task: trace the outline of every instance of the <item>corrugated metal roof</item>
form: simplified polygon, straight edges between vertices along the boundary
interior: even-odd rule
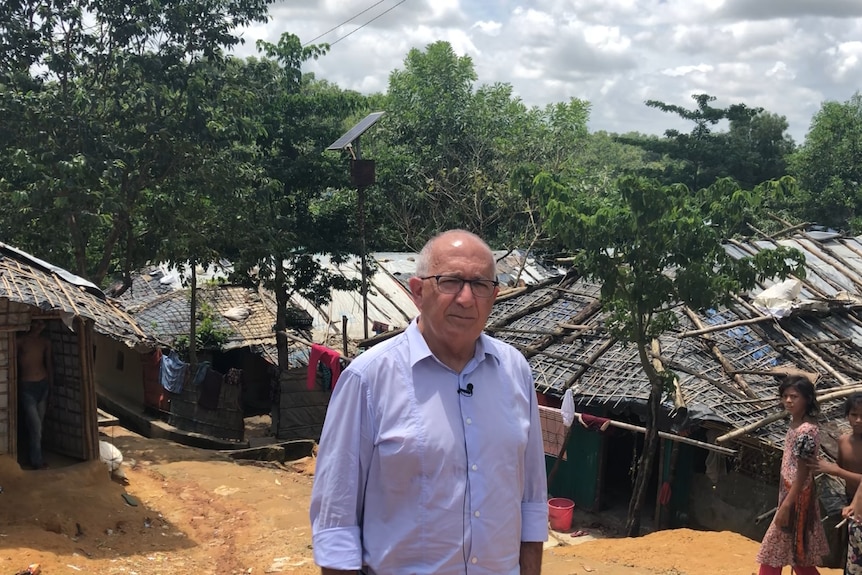
[[[415,273],[417,253],[381,252],[368,255],[375,270],[369,281],[368,304],[368,333],[372,336],[375,323],[381,324],[391,330],[406,327],[418,311],[409,292],[408,281]],[[133,277],[132,287],[120,297],[131,312],[140,317],[141,322],[156,322],[164,334],[173,337],[188,331],[184,317],[188,317],[188,305],[185,311],[174,309],[180,302],[167,295],[181,289],[188,283],[190,274],[162,264],[148,267]],[[331,290],[329,303],[320,307],[298,294],[291,295],[291,304],[309,313],[313,322],[307,338],[315,342],[324,343],[334,337],[340,339],[342,332],[342,317],[347,316],[347,337],[355,342],[365,338],[363,323],[363,303],[360,291]],[[526,286],[560,274],[559,270],[545,268],[531,257],[525,258],[523,251],[509,252],[494,252],[497,263],[497,277],[505,285],[513,285],[519,277]],[[318,256],[318,261],[328,272],[353,280],[361,280],[359,257],[348,258],[345,262],[336,264],[324,256]],[[205,286],[226,278],[231,268],[227,261],[215,266],[197,270],[198,286]],[[268,290],[258,290],[262,301],[271,311],[274,325],[275,297]],[[237,334],[241,341],[255,339],[245,335]],[[165,309],[151,309],[164,305]]]

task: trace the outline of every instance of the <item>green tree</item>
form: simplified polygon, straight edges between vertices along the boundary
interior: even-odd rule
[[[761,200],[762,196],[781,191],[794,184],[790,179],[763,186],[748,192],[726,178],[694,193],[683,185],[663,186],[654,181],[627,176],[598,193],[568,184],[544,172],[535,179],[536,192],[543,200],[546,229],[576,255],[576,268],[583,276],[601,283],[601,301],[608,318],[606,325],[615,338],[636,345],[640,362],[649,382],[649,393],[645,443],[640,456],[626,527],[629,537],[639,534],[642,507],[658,444],[658,418],[663,395],[672,384],[673,374],[656,371],[648,351],[651,342],[677,323],[674,306],[682,304],[698,309],[719,304],[763,279],[804,273],[802,254],[786,248],[762,251],[750,258],[732,259],[725,250],[721,242]]]
[[[382,206],[380,222],[387,248],[417,249],[436,231],[457,227],[470,229],[497,246],[526,245],[534,238],[537,213],[528,196],[510,184],[513,173],[520,166],[533,170],[571,167],[587,137],[588,103],[576,99],[540,108],[527,108],[508,84],[476,85],[477,76],[470,57],[457,55],[447,42],[436,42],[421,50],[410,50],[401,69],[391,73],[388,93],[384,100],[387,114],[371,138],[371,153],[377,159],[380,187],[375,191],[378,204]]]
[[[618,140],[670,158],[659,178],[664,183],[680,182],[695,190],[710,185],[718,178],[731,177],[744,187],[750,188],[765,181],[785,175],[786,156],[794,149],[793,140],[786,134],[787,123],[784,117],[768,113],[761,108],[752,108],[742,103],[719,108],[712,105],[716,98],[707,94],[695,94],[696,107],[692,109],[655,100],[647,100],[646,105],[677,116],[694,124],[689,133],[674,129],[665,130],[664,138],[621,136]],[[721,122],[728,122],[729,130],[724,132],[718,129]]]
[[[246,281],[261,282],[275,293],[277,305],[276,331],[281,367],[287,366],[286,315],[291,295],[296,292],[318,304],[328,300],[331,288],[355,288],[356,284],[326,270],[321,259],[339,262],[359,251],[354,217],[356,194],[346,191],[348,170],[341,158],[323,151],[344,132],[346,123],[363,107],[364,99],[356,92],[347,92],[302,72],[302,63],[325,54],[326,46],[303,47],[297,36],[285,33],[276,44],[259,41],[258,46],[265,57],[246,61],[246,81],[250,91],[247,107],[256,111],[260,129],[256,141],[258,173],[249,193],[233,202],[230,227],[233,231],[233,247],[225,253],[234,264],[237,276]]]
[[[0,54],[0,114],[5,118],[0,139],[0,194],[11,209],[1,214],[5,238],[100,283],[115,269],[135,267],[143,261],[118,263],[141,252],[135,249],[136,234],[144,227],[155,233],[153,225],[140,219],[152,194],[175,188],[176,182],[202,173],[201,166],[211,160],[218,136],[213,133],[211,80],[223,64],[222,51],[240,42],[235,27],[266,20],[266,2],[255,0],[193,0],[167,4],[146,0],[122,3],[73,1],[56,3],[27,0],[10,4],[0,15],[0,44],[15,47]],[[162,233],[177,228],[172,222]]]
[[[800,192],[792,205],[798,215],[807,220],[855,233],[862,231],[862,96],[858,92],[845,102],[825,101],[812,121],[805,143],[791,159],[790,172],[799,180]]]
[[[741,114],[731,119],[726,133],[728,176],[734,178],[743,188],[750,188],[766,181],[780,178],[788,174],[788,159],[795,149],[795,144],[792,138],[787,132],[789,126],[785,117],[758,109],[755,115]]]

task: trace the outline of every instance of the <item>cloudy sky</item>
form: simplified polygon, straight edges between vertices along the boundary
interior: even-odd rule
[[[578,97],[592,103],[590,129],[618,132],[636,131],[659,134],[668,127],[689,127],[671,116],[643,105],[648,98],[691,107],[694,92],[716,95],[718,107],[741,102],[786,116],[796,143],[802,143],[815,113],[826,100],[847,101],[862,85],[862,0],[295,0],[281,0],[270,6],[271,23],[244,30],[246,44],[238,55],[251,55],[256,38],[276,41],[282,32],[296,33],[303,42],[332,43],[330,54],[305,66],[319,77],[364,93],[385,92],[390,71],[402,67],[406,52],[438,40],[448,41],[459,55],[468,55],[474,63],[481,84],[508,82],[527,105],[542,105]]]

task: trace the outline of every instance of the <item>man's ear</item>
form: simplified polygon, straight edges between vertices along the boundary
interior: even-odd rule
[[[422,297],[422,291],[424,282],[419,278],[414,276],[408,280],[408,284],[410,288],[411,296],[415,304],[419,307]]]

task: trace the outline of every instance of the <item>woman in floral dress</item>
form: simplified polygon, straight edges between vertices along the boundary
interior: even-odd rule
[[[819,571],[815,567],[829,551],[821,521],[815,484],[809,467],[799,460],[817,458],[820,444],[819,431],[815,417],[819,410],[813,384],[805,377],[791,377],[784,380],[778,388],[781,401],[791,418],[790,427],[785,438],[781,469],[778,509],[763,540],[756,559],[760,565],[759,575],[780,575],[783,566],[790,564],[797,575],[818,575]]]

